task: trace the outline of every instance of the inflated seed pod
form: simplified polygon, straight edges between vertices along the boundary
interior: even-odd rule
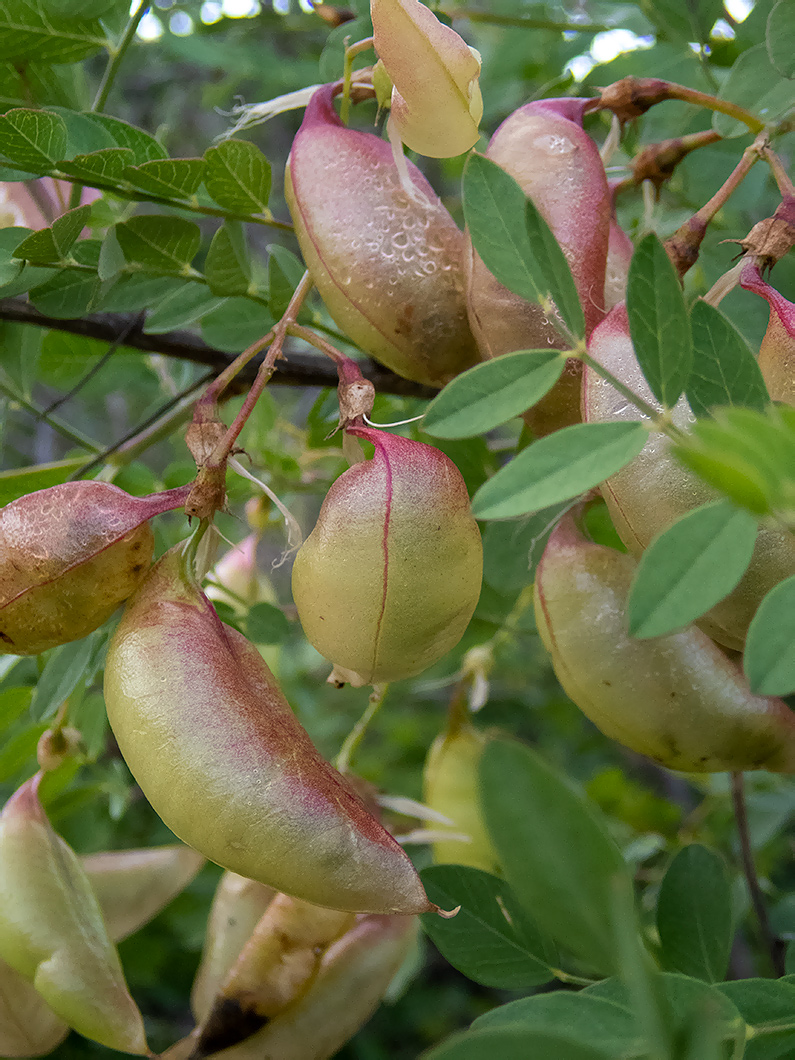
[[[82,864],[99,903],[110,936],[116,943],[133,934],[151,920],[187,887],[200,870],[205,860],[201,854],[182,844],[171,844],[156,847],[96,853],[82,858]]]
[[[148,922],[185,888],[204,862],[200,855],[181,844],[154,848],[106,852],[82,857],[81,862],[99,904],[109,936],[113,942],[119,942]],[[31,984],[4,962],[0,961],[0,1057],[39,1057],[51,1052],[68,1034],[69,1028],[51,1009]]]
[[[417,196],[411,197],[402,186],[389,143],[372,134],[345,128],[333,107],[334,85],[319,88],[307,108],[303,124],[294,139],[285,176],[285,194],[305,263],[334,321],[367,353],[405,378],[439,387],[479,359],[467,319],[461,263],[463,236],[420,171],[409,162],[408,171]]]
[[[438,833],[450,832],[450,839],[438,839],[433,843],[434,859],[437,863],[451,863],[471,866],[494,874],[499,872],[499,860],[488,835],[480,808],[478,784],[478,765],[488,738],[468,722],[459,722],[438,736],[431,747],[426,760],[423,781],[423,803],[451,820],[451,826],[435,825],[433,830]]]
[[[758,359],[760,369],[772,400],[795,406],[795,304],[785,298],[762,278],[759,268],[750,258],[741,271],[741,286],[759,295],[768,301],[770,308],[768,325],[759,350]]]
[[[100,626],[135,589],[151,564],[154,541],[148,519],[185,503],[187,487],[137,498],[106,482],[78,481],[58,485],[24,496],[0,509],[0,653],[37,654],[59,644],[82,638]]]
[[[403,679],[420,673],[457,644],[469,623],[480,593],[482,570],[482,543],[462,477],[453,463],[434,447],[372,428],[348,427],[348,433],[374,443],[374,457],[354,465],[334,482],[322,505],[317,524],[296,556],[292,577],[293,595],[304,631],[315,648],[336,667],[332,676],[356,685],[373,684]]]
[[[597,147],[581,126],[587,99],[543,99],[520,107],[503,122],[490,141],[486,155],[509,173],[538,208],[562,247],[572,271],[585,316],[587,335],[604,316],[604,294],[611,208],[611,199],[603,166]],[[468,240],[464,258],[467,281],[467,305],[471,326],[484,360],[515,350],[552,347],[562,349],[567,345],[541,307],[511,293],[493,277]],[[569,360],[562,378],[545,398],[524,415],[529,425],[538,436],[579,421],[581,364]]]
[[[358,918],[353,928],[332,944],[322,957],[317,975],[305,993],[271,1020],[264,1028],[242,1043],[212,1055],[211,1060],[331,1060],[370,1018],[396,975],[416,944],[418,922],[416,917],[392,916],[364,916]],[[187,1060],[195,1047],[195,1035],[178,1043],[163,1055],[163,1060]]]
[[[7,803],[0,817],[0,957],[32,985],[59,1018],[84,1036],[112,1049],[140,1055],[147,1051],[141,1014],[128,992],[116,950],[109,938],[97,900],[76,854],[53,830],[37,796],[40,775],[23,785]]]
[[[682,466],[672,455],[670,441],[657,431],[652,434],[642,452],[629,464],[602,484],[601,489],[619,536],[635,556],[640,556],[653,538],[690,510],[718,497],[709,486]],[[737,650],[743,647],[748,626],[763,596],[783,579],[795,573],[795,538],[786,531],[762,525],[759,530],[751,563],[735,589],[698,620],[698,625],[725,646]],[[618,379],[650,404],[659,407],[644,378],[634,352],[624,304],[615,307],[595,331],[589,344],[589,353]],[[583,388],[583,419],[589,423],[622,420],[642,420],[644,416],[606,381],[587,368]],[[681,398],[672,414],[673,424],[686,431],[694,419],[685,398]]]
[[[628,636],[626,602],[636,563],[630,555],[585,540],[569,514],[550,536],[535,578],[535,609],[537,626],[561,685],[575,704],[606,735],[672,769],[696,772],[760,769],[790,773],[795,767],[795,715],[781,699],[753,695],[741,670],[702,631],[693,626],[671,635],[641,640]]]
[[[355,911],[428,911],[431,907],[414,868],[402,849],[366,808],[343,777],[320,756],[298,722],[258,651],[244,636],[222,623],[195,580],[191,557],[179,545],[161,558],[128,603],[109,647],[105,671],[105,697],[110,723],[124,758],[153,808],[178,837],[221,866],[317,904]]]
[[[323,908],[283,894],[277,894],[269,904],[224,980],[200,1029],[192,1057],[198,1060],[249,1038],[304,993],[318,972],[322,957],[332,943],[352,927],[355,921],[355,914]]]
[[[69,1026],[55,1014],[32,985],[4,961],[0,961],[0,1056],[7,1058],[29,1058],[45,1056],[54,1050],[69,1034]]]
[[[250,938],[276,892],[271,888],[227,870],[222,876],[215,893],[208,921],[201,961],[191,992],[191,1009],[198,1022],[203,1022],[208,1015],[214,999],[246,943]]]

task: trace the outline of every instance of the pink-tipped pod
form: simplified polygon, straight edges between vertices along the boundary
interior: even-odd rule
[[[256,554],[260,534],[252,533],[224,554],[213,568],[213,583],[205,591],[209,599],[228,603],[238,614],[260,602],[276,603],[276,596],[270,580],[258,567]]]
[[[224,625],[199,587],[181,545],[162,556],[129,602],[109,648],[105,672],[105,697],[110,723],[128,767],[157,813],[179,838],[221,866],[316,904],[354,911],[428,911],[431,907],[414,868],[402,849],[366,808],[342,776],[321,757],[294,715],[257,649],[236,630]]]
[[[304,631],[315,648],[335,666],[334,675],[355,685],[377,684],[415,676],[438,660],[461,640],[478,601],[482,575],[482,544],[462,476],[451,460],[434,447],[379,430],[350,426],[347,432],[374,444],[374,457],[354,465],[333,483],[322,505],[317,524],[296,556],[292,578],[293,595]]]
[[[330,1060],[368,1021],[387,991],[390,984],[416,944],[418,926],[417,917],[393,916],[364,916],[357,918],[356,924],[327,950],[321,961],[317,976],[303,995],[277,1015],[262,1029],[241,1044],[211,1055],[207,1060]],[[185,1060],[194,1051],[196,1038],[192,1036],[178,1043],[163,1055],[163,1060]]]
[[[37,792],[40,775],[23,785],[7,803],[0,817],[0,957],[31,984],[58,1017],[81,1034],[109,1048],[139,1055],[148,1052],[141,1014],[129,994],[115,947],[109,938],[95,894],[76,854],[53,830],[43,810]]]
[[[57,485],[17,499],[0,510],[0,653],[34,654],[83,637],[99,627],[138,586],[151,563],[154,541],[148,519],[184,504],[188,489],[177,489],[137,499],[111,484],[97,481],[78,481]]]
[[[326,85],[314,94],[293,143],[285,175],[285,194],[305,263],[334,321],[367,353],[405,378],[438,387],[478,361],[478,352],[468,324],[461,266],[463,236],[420,171],[409,161],[408,170],[417,194],[414,199],[402,188],[390,145],[373,134],[345,128],[333,107],[334,86]]]
[[[740,282],[742,287],[759,295],[768,301],[770,308],[768,326],[760,347],[758,357],[759,366],[772,400],[795,406],[795,303],[788,300],[762,278],[760,269],[750,257],[742,269]]]
[[[538,629],[561,685],[575,704],[607,736],[669,768],[691,772],[738,771],[763,768],[780,773],[795,770],[795,716],[781,699],[752,695],[742,672],[702,631],[692,626],[674,634],[642,641],[628,636],[625,604],[636,565],[632,556],[585,540],[569,514],[551,535],[535,577],[535,610]]]
[[[219,882],[210,911],[200,965],[191,991],[191,1008],[197,1022],[203,1022],[209,1013],[214,999],[232,967],[267,909],[276,892],[271,888],[226,870]]]
[[[611,199],[604,168],[597,147],[581,126],[586,99],[565,99],[535,101],[519,108],[502,123],[490,141],[485,155],[498,164],[517,181],[544,217],[561,246],[571,267],[585,316],[587,335],[604,316],[604,294],[611,208]],[[468,317],[483,360],[516,350],[552,347],[564,350],[565,342],[541,308],[511,293],[492,276],[468,240],[465,255]],[[530,426],[539,436],[579,421],[580,364],[572,360],[556,387],[525,415]]]
[[[632,462],[600,486],[619,536],[634,556],[639,557],[654,537],[692,509],[717,498],[715,491],[674,459],[668,438],[655,431],[640,454]],[[783,579],[795,573],[795,539],[785,531],[761,525],[750,565],[735,589],[696,623],[725,647],[742,650],[748,626],[763,596]],[[591,356],[648,403],[660,408],[646,383],[634,352],[624,304],[616,306],[594,332],[588,347]],[[583,419],[588,423],[645,418],[637,409],[594,371],[586,368],[583,390]],[[694,419],[686,400],[682,397],[671,415],[674,425],[687,431]]]

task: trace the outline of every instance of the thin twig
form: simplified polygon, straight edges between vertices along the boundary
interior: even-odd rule
[[[137,315],[103,313],[63,320],[43,315],[23,297],[0,299],[0,319],[33,325],[108,342],[114,341],[139,319]],[[147,334],[139,327],[134,327],[124,340],[124,345],[134,349],[189,361],[211,367],[214,373],[220,373],[237,358],[233,355],[209,345],[188,330],[177,330],[164,334]],[[337,371],[326,355],[318,356],[288,347],[289,362],[281,361],[271,385],[334,387],[338,385]],[[437,391],[429,387],[404,379],[382,366],[368,360],[360,362],[363,373],[381,393],[410,397],[432,398]],[[243,370],[233,386],[239,393],[240,385],[250,385],[256,374],[260,361],[256,360]]]
[[[107,350],[85,375],[68,391],[44,409],[44,414],[49,415],[76,395],[105,366],[116,351],[124,344],[125,340],[136,328],[143,325],[144,313],[132,320],[128,325],[110,344]]]
[[[733,806],[740,844],[742,865],[750,896],[757,920],[762,940],[769,954],[776,976],[781,978],[785,973],[785,943],[773,933],[768,916],[754,861],[749,829],[742,772],[731,772],[731,790]]]

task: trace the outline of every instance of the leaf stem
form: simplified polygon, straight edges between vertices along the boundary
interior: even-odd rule
[[[90,110],[93,113],[101,113],[104,107],[121,64],[142,19],[149,6],[148,0],[139,0],[139,5],[130,18],[117,45],[111,49],[109,61],[106,67],[98,90]]]
[[[668,413],[664,411],[659,411],[624,384],[583,349],[569,350],[569,356],[576,358],[608,382],[643,414],[651,420],[656,429],[667,435],[673,440],[681,440],[684,434],[671,423]]]
[[[349,122],[351,101],[351,89],[354,59],[362,52],[373,48],[373,37],[368,37],[350,45],[346,44],[344,56],[343,81],[340,114],[341,121],[347,126]]]
[[[85,435],[50,414],[45,410],[39,409],[36,405],[29,401],[14,388],[0,380],[0,392],[38,419],[45,423],[54,431],[73,443],[93,453],[100,453],[100,447]]]
[[[343,774],[350,772],[350,768],[353,757],[361,742],[370,723],[380,709],[386,697],[389,684],[374,685],[368,701],[368,706],[345,739],[334,764],[338,771]]]
[[[313,282],[307,270],[299,283],[281,320],[256,347],[262,348],[268,337],[272,336],[270,347],[264,360],[238,414],[214,450],[207,466],[214,467],[224,463],[230,454],[239,435],[260,396],[275,370],[276,362],[282,355],[282,350],[288,326],[294,322],[303,303],[313,286]],[[233,370],[235,375],[246,362],[238,363],[246,356],[251,360],[250,348],[221,375],[225,376]],[[211,384],[208,393],[212,392],[214,397],[218,392],[215,384]],[[201,398],[202,403],[207,399]]]
[[[763,943],[768,951],[773,968],[777,977],[783,976],[786,972],[784,959],[785,949],[784,942],[773,933],[769,920],[754,861],[747,815],[744,787],[744,780],[742,772],[731,772],[731,795],[740,844],[742,866]]]

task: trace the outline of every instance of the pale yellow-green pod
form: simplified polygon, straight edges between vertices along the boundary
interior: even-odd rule
[[[641,640],[628,635],[626,603],[636,563],[630,555],[588,541],[578,530],[571,515],[567,515],[551,535],[535,577],[535,611],[538,630],[559,681],[570,698],[605,735],[671,769],[692,772],[740,771],[758,769],[789,773],[795,770],[795,715],[781,699],[753,695],[740,668],[700,630],[692,625],[674,634]]]
[[[200,854],[184,844],[170,844],[157,847],[96,853],[82,858],[82,863],[101,908],[109,936],[116,942],[123,940],[150,921],[187,887],[206,861]]]
[[[205,1021],[215,997],[244,946],[251,936],[276,892],[272,888],[227,870],[222,876],[215,893],[208,921],[201,961],[191,992],[191,1007],[197,1022]]]
[[[366,915],[357,918],[356,924],[327,950],[320,963],[318,974],[306,992],[249,1039],[231,1048],[212,1054],[206,1060],[331,1060],[370,1018],[387,991],[388,987],[416,944],[418,921],[416,917]],[[182,1040],[163,1055],[163,1060],[187,1060],[196,1047],[196,1035]]]
[[[0,957],[35,987],[57,1016],[80,1033],[112,1049],[139,1055],[147,1053],[142,1017],[127,988],[117,953],[107,933],[99,905],[77,856],[53,830],[41,806],[37,792],[40,774],[17,790],[0,814]]]
[[[110,939],[117,942],[136,931],[163,909],[190,882],[205,860],[185,845],[170,845],[147,849],[105,852],[81,858],[82,863],[100,905]],[[4,962],[0,962],[0,1057],[42,1057],[53,1050],[68,1034],[69,1028],[51,1009],[31,984]]]
[[[373,459],[357,463],[335,481],[325,499],[315,527],[296,556],[292,578],[293,595],[303,629],[312,645],[335,666],[332,676],[355,685],[386,683],[416,675],[445,655],[462,638],[479,598],[482,572],[482,544],[463,479],[454,464],[436,448],[379,430],[350,426],[348,432],[375,444]]]
[[[279,893],[272,899],[224,980],[199,1031],[194,1060],[239,1043],[250,1037],[304,994],[318,974],[322,958],[332,943],[355,925],[355,914],[325,908]]]
[[[69,1032],[67,1024],[54,1013],[31,984],[5,962],[0,960],[0,1055],[4,1058],[29,1058],[45,1056],[51,1052],[65,1039]]]
[[[718,494],[674,458],[668,438],[656,431],[638,456],[600,486],[619,536],[636,558],[641,555],[653,538],[690,510],[717,498]],[[735,650],[743,649],[747,628],[763,596],[783,579],[795,573],[795,537],[786,531],[763,525],[759,530],[751,562],[736,588],[701,618],[697,624],[722,645]],[[595,330],[588,345],[591,356],[647,402],[659,408],[644,378],[634,352],[624,304],[617,305]],[[610,384],[592,370],[586,368],[583,387],[583,418],[588,423],[643,420],[645,416]],[[694,419],[687,403],[683,397],[671,414],[674,425],[687,431]]]
[[[436,840],[433,844],[434,860],[438,863],[450,863],[470,866],[491,873],[499,873],[499,863],[486,829],[479,803],[478,774],[479,763],[488,738],[466,720],[455,725],[438,736],[431,747],[425,763],[423,786],[423,801],[430,808],[442,814],[452,822],[450,826],[434,825],[434,831],[439,833],[450,832],[452,838]]]

